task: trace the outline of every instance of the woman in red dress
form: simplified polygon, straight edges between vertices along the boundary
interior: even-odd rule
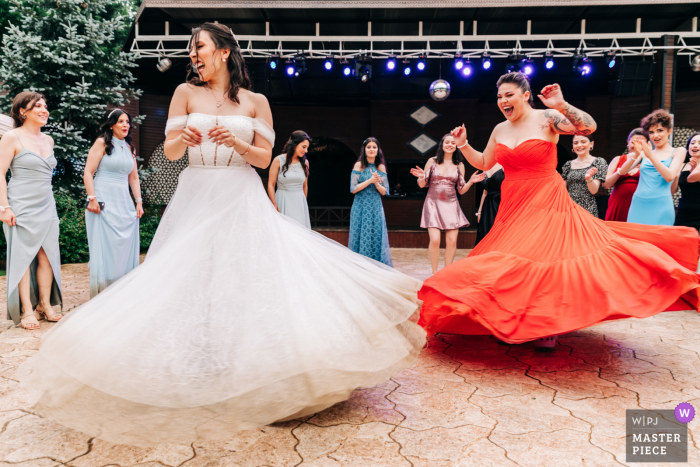
[[[558,84],[545,86],[539,97],[548,110],[534,110],[528,79],[519,72],[501,76],[498,83],[498,105],[507,120],[495,128],[483,154],[469,146],[464,125],[452,131],[457,145],[470,163],[479,170],[487,170],[497,162],[505,168],[499,212],[491,232],[478,244],[467,258],[452,264],[426,280],[417,297],[424,301],[419,323],[431,333],[490,334],[507,343],[521,343],[538,339],[540,347],[554,347],[556,335],[587,327],[605,320],[633,317],[644,318],[666,310],[697,309],[700,305],[700,282],[696,272],[700,240],[696,229],[623,223],[607,223],[592,216],[570,198],[563,180],[556,171],[557,157],[556,144],[560,134],[591,134],[597,126],[589,115],[567,103]]]
[[[614,187],[608,203],[608,208],[605,219],[607,221],[627,222],[627,218],[632,199],[639,182],[639,168],[637,167],[625,175],[621,175],[619,170],[625,163],[629,157],[636,157],[635,150],[635,141],[640,141],[649,142],[648,138],[642,128],[636,128],[629,135],[627,141],[629,153],[614,158],[608,166],[608,171],[604,187],[607,189]]]

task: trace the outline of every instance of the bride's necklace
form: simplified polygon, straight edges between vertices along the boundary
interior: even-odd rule
[[[219,108],[223,105],[227,98],[226,94],[225,92],[221,100],[217,99],[215,94],[213,90],[207,85],[206,87],[212,94],[214,98],[217,109]]]

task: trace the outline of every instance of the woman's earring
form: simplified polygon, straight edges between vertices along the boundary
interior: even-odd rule
[[[226,58],[222,58],[222,62],[226,62]]]
[[[26,120],[26,115],[24,114],[22,114],[20,118],[22,119],[20,120],[24,120],[22,121]]]

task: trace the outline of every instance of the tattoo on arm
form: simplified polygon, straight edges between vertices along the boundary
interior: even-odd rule
[[[577,131],[576,133],[582,135],[587,135],[592,134],[595,129],[595,123],[590,115],[570,105],[561,113],[571,122],[571,124],[575,127]]]
[[[561,127],[564,125],[573,125],[567,118],[563,118],[552,110],[548,108],[544,113],[547,120],[544,124],[540,125],[542,130],[552,126],[558,133],[563,134],[572,135],[577,134],[576,130],[575,132]]]

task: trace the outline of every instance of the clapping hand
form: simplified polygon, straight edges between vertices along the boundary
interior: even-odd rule
[[[564,99],[562,91],[558,84],[551,84],[553,85],[548,85],[543,88],[538,96],[542,102],[546,107],[551,108],[557,110],[562,110],[566,103]]]
[[[653,154],[652,149],[650,143],[645,141],[641,141],[637,140],[638,141],[634,141],[635,152],[640,155],[645,155],[648,159],[653,159]]]
[[[214,143],[219,144],[223,144],[229,147],[233,147],[235,140],[234,135],[225,127],[221,125],[217,125],[208,132],[208,136]]]
[[[591,181],[593,176],[598,172],[598,169],[595,167],[593,167],[587,171],[585,175],[585,179],[587,183]]]
[[[369,179],[377,186],[379,186],[380,185],[382,180],[380,176],[377,172],[373,172],[372,177]]]
[[[457,147],[462,146],[466,143],[467,139],[467,133],[464,123],[460,127],[456,127],[451,131],[451,135],[455,138],[455,143]]]
[[[410,169],[410,173],[415,176],[419,179],[423,179],[425,178],[425,174],[424,170],[417,166],[414,168]]]
[[[690,167],[690,171],[692,171],[696,168],[698,164],[698,160],[700,157],[691,157],[688,163],[688,164]]]
[[[472,174],[469,181],[473,184],[478,183],[482,181],[486,178],[486,174],[483,172],[479,173],[478,169],[477,171]]]

